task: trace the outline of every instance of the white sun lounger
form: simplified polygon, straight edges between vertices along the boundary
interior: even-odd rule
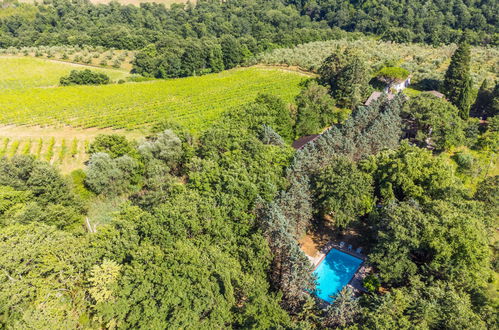
[[[361,254],[362,250],[362,247],[358,247],[356,250],[356,253]]]
[[[345,244],[345,242],[341,241],[343,242],[340,242],[339,246],[340,248],[344,248]]]

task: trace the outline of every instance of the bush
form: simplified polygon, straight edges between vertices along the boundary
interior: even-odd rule
[[[91,156],[89,163],[85,171],[86,176],[85,181],[86,187],[96,194],[103,194],[107,196],[116,196],[130,191],[137,182],[137,177],[140,171],[140,164],[135,160],[127,155],[119,157],[115,159],[111,158],[109,154],[100,152]]]
[[[88,153],[92,154],[96,153],[103,152],[107,153],[112,159],[123,156],[128,154],[133,156],[135,154],[135,150],[132,143],[127,140],[126,137],[119,135],[115,134],[107,135],[102,134],[97,136],[93,142],[90,145],[88,149]]]
[[[379,290],[380,286],[380,282],[377,276],[371,274],[366,277],[363,282],[363,286],[370,292],[375,292]]]
[[[470,170],[473,166],[474,161],[474,157],[469,153],[465,152],[457,152],[453,157],[459,168],[459,170]]]
[[[96,85],[107,84],[110,82],[110,78],[106,75],[102,73],[94,72],[88,69],[80,71],[76,70],[72,70],[68,77],[61,77],[60,84],[64,86],[71,85]]]

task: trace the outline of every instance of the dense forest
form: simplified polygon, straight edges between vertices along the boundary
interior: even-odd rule
[[[134,70],[138,73],[159,78],[180,77],[219,71],[232,68],[248,60],[251,56],[276,47],[290,46],[318,40],[337,39],[345,35],[342,31],[356,31],[380,36],[384,39],[399,42],[422,42],[436,45],[456,41],[466,30],[471,43],[498,45],[497,15],[499,8],[496,1],[471,2],[468,6],[460,0],[452,4],[422,1],[412,1],[402,4],[391,2],[310,1],[252,0],[224,1],[202,0],[193,5],[173,5],[168,9],[158,4],[145,3],[138,7],[121,5],[116,2],[105,5],[93,5],[87,0],[53,0],[36,5],[3,2],[8,13],[0,17],[0,48],[40,45],[90,45],[111,48],[141,50],[135,61]]]
[[[394,86],[409,80],[412,73],[395,61],[377,62],[366,60],[365,51],[358,47],[335,48],[311,72],[298,72],[302,80],[291,103],[271,93],[261,93],[249,102],[229,109],[199,132],[164,118],[146,127],[145,137],[134,139],[118,133],[99,135],[86,146],[89,157],[82,168],[65,175],[54,165],[27,153],[0,160],[0,328],[13,329],[240,329],[496,329],[499,322],[499,242],[497,233],[499,214],[499,184],[497,151],[499,147],[499,83],[471,72],[473,53],[470,43],[497,45],[498,1],[290,1],[270,0],[199,1],[195,4],[165,6],[146,2],[138,7],[117,4],[95,5],[87,1],[50,0],[35,5],[4,1],[0,19],[0,48],[42,45],[89,45],[136,51],[133,71],[148,77],[132,82],[121,81],[119,86],[147,86],[149,78],[173,78],[220,72],[240,65],[263,51],[346,36],[357,41],[369,34],[394,42],[458,43],[444,70],[431,88],[398,93]],[[331,241],[353,234],[370,268],[359,292],[346,284],[330,304],[316,296],[318,277],[299,240],[324,232]],[[73,70],[51,89],[70,88],[75,95],[85,85],[107,85],[111,81],[107,75],[89,69]],[[301,137],[314,137],[295,149],[291,147]]]
[[[100,135],[89,147],[90,159],[85,169],[65,178],[50,165],[26,156],[0,160],[1,203],[0,268],[1,324],[8,328],[191,328],[277,328],[308,328],[358,326],[371,329],[410,328],[416,324],[432,329],[493,328],[497,320],[497,302],[487,289],[497,267],[497,250],[489,248],[490,236],[497,219],[497,177],[483,176],[498,145],[497,113],[499,103],[498,88],[483,88],[475,103],[464,93],[451,94],[466,88],[466,77],[460,77],[470,48],[462,43],[447,73],[445,82],[450,102],[425,93],[409,100],[401,95],[390,101],[384,96],[369,106],[360,105],[369,84],[364,75],[366,67],[355,52],[329,56],[321,66],[319,79],[310,79],[296,99],[294,112],[278,97],[262,94],[253,102],[226,113],[216,124],[197,138],[171,122],[158,123],[148,138],[138,143],[117,135]],[[315,286],[310,264],[296,240],[315,223],[337,230],[356,226],[369,249],[369,259],[377,271],[373,292],[354,299],[349,291],[342,291],[333,304],[322,310],[309,293]],[[91,202],[121,198],[117,211],[97,227],[84,220]],[[337,123],[319,138],[295,153],[288,145],[296,137],[321,128],[330,123]],[[484,126],[468,115],[470,110],[488,113],[488,125]],[[448,158],[445,153],[455,147],[466,148]],[[377,293],[382,284],[385,294]],[[349,116],[345,109],[354,109]]]
[[[475,1],[450,0],[446,1],[433,0],[427,1],[408,0],[402,1],[385,0],[377,1],[301,0],[288,0],[287,3],[295,5],[302,13],[307,15],[314,21],[326,21],[329,25],[349,31],[358,31],[380,35],[383,39],[399,42],[422,42],[434,44],[453,42],[459,32],[465,30],[473,30],[474,42],[497,43],[497,30],[499,6],[495,0]]]

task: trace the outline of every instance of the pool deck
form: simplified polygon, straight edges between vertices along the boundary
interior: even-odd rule
[[[353,250],[342,248],[337,243],[330,241],[314,256],[307,256],[314,267],[314,271],[330,251],[333,248],[362,260],[363,261],[347,285],[353,289],[354,293],[367,292],[367,291],[363,286],[363,280],[367,274],[371,271],[371,267],[366,264],[366,256],[358,253]]]

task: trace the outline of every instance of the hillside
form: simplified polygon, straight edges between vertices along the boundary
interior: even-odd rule
[[[198,132],[206,127],[224,111],[252,100],[259,93],[269,93],[277,95],[290,102],[299,91],[298,85],[305,77],[301,74],[275,69],[246,68],[227,71],[217,74],[171,80],[161,80],[137,83],[116,84],[101,86],[75,86],[51,88],[35,88],[19,90],[4,90],[0,95],[0,125],[67,125],[81,127],[90,127],[136,129],[152,124],[161,119],[168,119],[178,122],[193,132]]]
[[[0,0],[0,329],[80,329],[91,330],[156,329],[203,329],[498,330],[499,304],[499,0]]]
[[[34,58],[30,57],[0,56],[0,72],[3,72],[0,76],[0,90],[4,91],[7,89],[24,90],[36,87],[53,87],[59,84],[59,80],[62,76],[66,76],[73,70],[81,70],[90,66],[64,62],[56,60]],[[90,67],[93,70],[99,72],[104,73],[110,77],[112,81],[116,81],[120,79],[125,79],[129,74],[125,71],[111,69],[97,68]]]
[[[456,46],[452,45],[432,46],[420,44],[402,44],[362,38],[357,40],[346,39],[307,43],[290,48],[275,49],[255,57],[249,63],[260,63],[272,65],[297,66],[315,72],[326,57],[334,53],[340,52],[347,48],[357,49],[372,68],[373,73],[385,66],[400,66],[410,71],[413,76],[412,81],[416,83],[421,82],[428,84],[434,84],[433,80],[442,80]],[[497,79],[499,71],[499,49],[492,47],[473,47],[472,54],[471,71],[475,88],[479,87],[485,77],[492,80]]]
[[[58,86],[59,77],[74,69],[85,68],[86,66],[45,59],[25,57],[0,57],[0,68],[4,73],[0,78],[0,156],[12,157],[17,154],[29,154],[56,165],[65,173],[81,167],[88,158],[87,151],[88,146],[98,134],[118,133],[135,138],[143,136],[154,123],[167,119],[177,122],[196,134],[207,128],[225,111],[251,101],[260,93],[269,93],[281,96],[287,102],[292,102],[299,89],[299,83],[307,77],[302,73],[276,68],[261,67],[237,69],[217,74],[164,81],[158,80],[99,86]],[[106,73],[114,80],[125,78],[129,74],[119,70],[91,68],[93,70]]]

